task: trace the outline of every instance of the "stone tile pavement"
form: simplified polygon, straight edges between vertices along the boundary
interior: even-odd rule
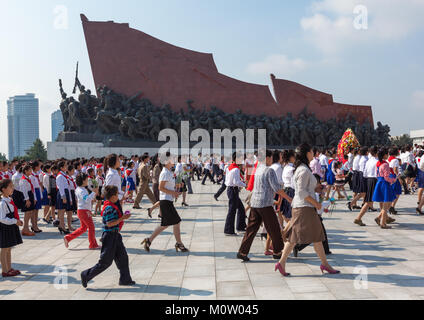
[[[263,256],[264,242],[258,237],[252,246],[250,263],[242,263],[235,258],[243,235],[236,237],[225,237],[223,232],[227,208],[227,198],[225,193],[217,203],[212,197],[218,187],[213,185],[202,186],[197,181],[192,184],[197,194],[188,196],[189,208],[180,208],[181,199],[176,207],[182,218],[182,239],[191,252],[187,254],[176,253],[174,246],[175,240],[171,230],[167,230],[153,243],[151,253],[146,253],[139,243],[151,233],[159,223],[159,219],[148,219],[146,210],[137,210],[125,226],[122,233],[129,256],[132,277],[138,284],[134,287],[118,287],[119,274],[115,264],[89,284],[88,290],[82,288],[79,275],[81,271],[94,265],[99,257],[99,251],[89,251],[86,235],[72,242],[69,250],[65,249],[62,238],[55,228],[40,224],[44,232],[33,239],[25,238],[24,243],[13,250],[13,266],[24,273],[19,277],[10,279],[0,279],[0,299],[72,299],[145,300],[154,299],[179,300],[273,299],[282,300],[307,299],[424,299],[424,218],[415,214],[416,196],[402,196],[397,207],[401,214],[396,216],[397,222],[392,230],[382,230],[374,223],[375,213],[368,213],[364,219],[367,226],[362,228],[352,223],[357,214],[349,212],[344,201],[338,202],[334,213],[325,215],[325,224],[333,254],[329,259],[331,264],[343,272],[339,275],[322,275],[319,269],[320,263],[311,246],[300,253],[298,258],[290,257],[286,269],[293,275],[287,279],[274,272],[274,259]],[[101,219],[96,217],[97,236],[101,235]],[[142,204],[145,209],[150,205],[145,199]],[[364,276],[368,281],[361,282]]]

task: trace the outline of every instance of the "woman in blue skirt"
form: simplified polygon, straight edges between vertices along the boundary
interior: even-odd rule
[[[31,165],[32,169],[32,173],[30,176],[30,178],[35,190],[34,194],[35,198],[35,203],[34,210],[33,214],[31,218],[32,226],[31,228],[32,232],[36,233],[40,233],[43,231],[38,228],[38,219],[39,211],[42,207],[42,189],[38,174],[38,173],[40,169],[40,164],[38,161],[34,161]]]
[[[380,216],[375,220],[379,219],[381,229],[391,229],[391,227],[387,225],[387,213],[389,210],[391,204],[396,198],[396,196],[391,185],[395,183],[396,180],[391,173],[390,167],[387,161],[389,154],[387,148],[383,148],[378,152],[377,175],[378,180],[374,191],[373,198],[373,202],[380,202],[381,211]]]
[[[402,194],[402,188],[399,178],[400,180],[400,164],[399,159],[396,158],[399,156],[399,149],[396,147],[394,147],[389,150],[389,156],[388,161],[391,171],[391,177],[396,178],[396,182],[391,186],[397,198],[393,201],[389,210],[390,213],[395,215],[398,213],[395,209],[395,207],[401,194]]]

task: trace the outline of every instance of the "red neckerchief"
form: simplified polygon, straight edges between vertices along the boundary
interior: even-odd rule
[[[2,175],[3,178],[5,179],[9,179],[9,174],[8,176],[7,172],[3,172]]]
[[[388,162],[384,160],[382,161],[378,161],[377,164],[377,168],[378,168],[385,163],[386,163]]]
[[[253,168],[252,174],[249,181],[247,189],[249,191],[253,191],[254,186],[254,182],[255,176],[259,162],[260,161],[256,161],[255,165],[254,166],[254,170]]]
[[[104,166],[101,164],[97,164],[96,167],[96,169],[102,168]]]
[[[10,198],[10,202],[14,208],[14,218],[19,221],[20,219],[17,206],[15,204],[13,200],[11,199]]]
[[[24,180],[25,180],[29,183],[31,187],[31,191],[34,193],[35,191],[32,183],[31,180],[24,175],[23,175],[21,179]]]
[[[97,178],[99,178],[102,182],[103,184],[104,182],[104,178],[101,176],[97,176]]]
[[[129,177],[133,171],[134,170],[128,169],[126,171],[126,175]]]
[[[37,174],[36,176],[34,173],[32,173],[32,177],[33,175],[37,180],[40,186],[41,186],[40,180]]]
[[[392,160],[396,159],[396,157],[392,156],[390,156],[388,159],[389,164]]]
[[[116,204],[111,202],[108,200],[107,199],[104,203],[104,205],[101,212],[101,216],[103,217],[104,212],[107,207],[110,206],[118,212],[118,216],[120,219],[123,215],[121,211]],[[120,232],[124,224],[123,220],[119,225],[119,230]]]
[[[241,180],[243,180],[243,175],[242,177],[241,171],[239,167],[236,163],[232,163],[228,168],[229,171],[232,171],[234,169],[239,169],[240,173]]]
[[[75,183],[69,176],[65,174],[61,171],[60,171],[58,175],[58,176],[62,175],[67,180],[68,184],[69,187],[71,184],[70,185],[71,181],[76,189],[76,185]]]
[[[329,164],[330,166],[335,159],[330,159],[329,162]]]

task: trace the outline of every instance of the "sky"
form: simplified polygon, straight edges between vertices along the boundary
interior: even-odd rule
[[[51,140],[51,113],[58,109],[60,100],[58,78],[63,80],[65,91],[70,93],[73,86],[76,61],[80,66],[80,81],[94,92],[94,84],[79,13],[84,13],[90,20],[129,23],[131,27],[178,46],[197,51],[213,53],[218,70],[224,74],[248,82],[270,85],[270,72],[279,78],[288,79],[333,95],[335,102],[373,106],[374,120],[390,125],[393,135],[399,135],[417,129],[424,129],[424,18],[424,0],[269,0],[265,1],[249,0],[120,0],[92,0],[88,1],[74,0],[0,0],[0,140],[0,153],[7,153],[7,98],[18,94],[35,93],[40,100],[40,137],[44,143]]]

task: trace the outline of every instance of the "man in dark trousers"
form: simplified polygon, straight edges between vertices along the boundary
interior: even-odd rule
[[[246,187],[246,184],[242,181],[241,172],[239,167],[237,163],[242,163],[242,157],[238,158],[236,153],[234,153],[232,159],[232,164],[227,168],[226,175],[225,184],[227,187],[227,193],[229,200],[229,209],[226,220],[224,234],[230,236],[237,235],[235,232],[235,218],[237,212],[237,231],[242,232],[246,231],[246,218],[245,209],[243,204],[239,196],[240,188]]]
[[[224,167],[222,171],[222,183],[220,188],[214,196],[214,198],[216,201],[220,201],[217,199],[224,193],[227,188],[226,184],[225,183],[226,171],[228,167],[229,166],[224,166]]]
[[[81,281],[84,288],[87,287],[88,282],[111,266],[111,265],[114,260],[120,272],[119,286],[131,286],[135,284],[130,275],[129,266],[129,262],[127,252],[122,240],[122,237],[120,233],[124,220],[130,219],[130,215],[123,215],[119,207],[115,204],[119,202],[118,193],[118,188],[115,186],[105,186],[105,194],[106,200],[102,214],[103,224],[102,247],[99,262],[93,267],[81,273]]]

